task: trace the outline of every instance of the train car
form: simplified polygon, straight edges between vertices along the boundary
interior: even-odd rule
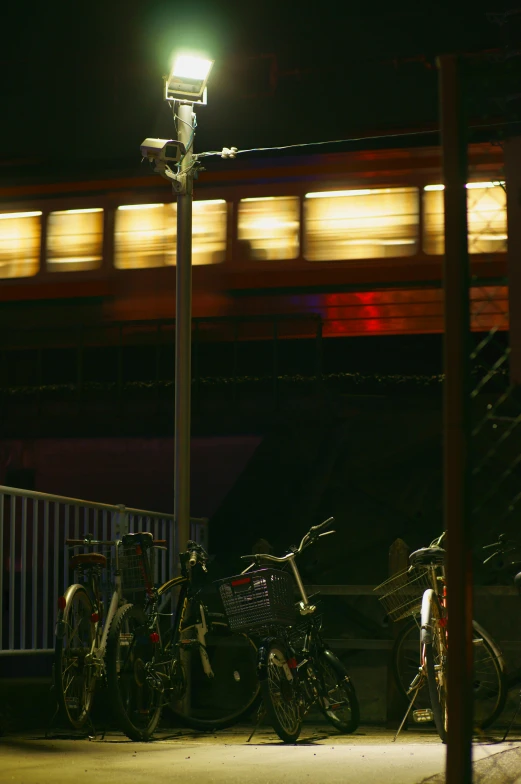
[[[254,333],[267,315],[287,317],[294,335],[306,330],[297,316],[320,319],[324,337],[440,333],[442,329],[443,187],[441,183],[441,153],[439,147],[413,147],[275,158],[245,156],[234,161],[208,160],[196,183],[193,210],[193,315],[200,318],[258,317]],[[0,189],[0,324],[3,329],[104,324],[172,319],[175,315],[176,204],[168,183],[145,169],[143,174],[92,176],[88,178],[14,181]],[[507,327],[506,248],[506,198],[501,147],[483,143],[469,147],[468,209],[469,245],[474,282],[472,292],[472,328],[477,331]]]

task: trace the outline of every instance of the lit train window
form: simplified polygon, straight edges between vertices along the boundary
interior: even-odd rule
[[[103,208],[89,208],[88,209],[68,210],[51,212],[48,217],[46,258],[47,268],[51,271],[67,271],[90,270],[98,268],[101,264],[103,247]]]
[[[0,278],[16,278],[33,276],[38,272],[40,260],[41,211],[32,211],[30,212],[9,212],[0,213]]]
[[[122,269],[170,266],[176,263],[176,203],[166,204],[128,205],[120,206],[116,212],[114,262],[116,267]],[[192,242],[192,261],[194,265],[214,264],[224,261],[226,248],[226,202],[222,200],[193,201]]]
[[[227,208],[225,200],[202,200],[193,202],[193,222],[192,231],[193,235],[192,246],[192,261],[194,265],[205,265],[219,263],[225,261],[226,243],[226,230]]]
[[[467,194],[468,246],[469,252],[473,254],[507,252],[507,230],[506,193],[502,183],[498,182],[467,183]],[[424,218],[423,245],[424,251],[429,254],[444,254],[444,185],[431,185],[424,188],[423,200]]]
[[[397,188],[367,189],[311,193],[306,194],[305,209],[305,258],[312,261],[378,258],[415,255],[418,247],[419,204],[417,188],[412,187]]]
[[[238,239],[247,250],[249,258],[257,260],[285,260],[297,258],[299,251],[299,197],[266,197],[242,199],[239,205],[238,226]]]
[[[175,264],[175,239],[176,227],[175,204],[146,204],[144,205],[128,205],[118,207],[115,218],[115,234],[114,263],[116,268],[122,269],[156,267]]]

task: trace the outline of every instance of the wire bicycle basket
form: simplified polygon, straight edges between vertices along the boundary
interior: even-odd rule
[[[119,547],[119,566],[121,574],[123,592],[127,597],[132,595],[134,602],[151,595],[154,588],[154,565],[155,551],[152,545],[152,537],[148,534],[135,534],[128,537],[124,536]]]
[[[296,616],[293,580],[289,574],[283,571],[269,568],[258,570],[217,581],[217,583],[231,631],[246,630],[269,626],[290,626],[294,624]]]
[[[429,568],[415,568],[402,571],[375,588],[374,591],[380,593],[378,597],[388,616],[394,621],[398,621],[420,611],[421,607],[423,594],[425,590],[432,587],[432,579]]]

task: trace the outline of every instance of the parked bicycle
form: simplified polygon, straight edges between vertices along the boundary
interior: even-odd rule
[[[331,517],[319,525],[313,526],[299,544],[282,557],[263,554],[241,556],[254,562],[239,575],[219,582],[221,594],[231,630],[259,634],[262,639],[259,646],[257,669],[264,710],[274,730],[283,742],[292,743],[298,739],[304,717],[316,703],[328,721],[340,732],[353,733],[359,725],[359,707],[354,687],[343,664],[326,646],[321,635],[321,622],[316,613],[316,606],[309,602],[295,559],[309,546],[317,542],[319,538],[335,531],[323,531],[335,521]],[[295,582],[301,599],[295,607]],[[278,569],[266,567],[253,569],[267,563],[278,565]],[[282,570],[288,564],[294,577]]]
[[[120,607],[113,620],[108,637],[106,658],[108,689],[113,709],[121,728],[130,739],[139,741],[150,740],[156,728],[165,705],[182,717],[183,724],[198,729],[215,729],[227,727],[243,718],[255,707],[259,691],[255,670],[257,648],[248,635],[232,633],[222,612],[209,610],[205,593],[208,556],[202,547],[194,542],[188,542],[187,552],[180,554],[181,574],[155,589],[151,580],[153,543],[148,534],[136,534],[132,540],[123,537],[123,546],[128,549],[122,573],[125,596],[130,589],[134,593],[133,603]],[[173,593],[177,588],[179,592],[176,602]]]
[[[92,707],[97,682],[106,678],[105,660],[109,628],[119,608],[126,603],[123,593],[121,574],[122,561],[126,558],[122,540],[95,540],[91,534],[82,539],[66,539],[66,545],[69,549],[99,547],[114,548],[114,587],[107,610],[103,599],[102,582],[102,572],[108,565],[107,555],[100,552],[83,552],[72,556],[69,563],[71,569],[77,571],[82,582],[70,585],[63,596],[58,598],[58,613],[55,632],[54,684],[58,704],[64,716],[73,728],[80,729],[88,722]],[[161,540],[154,542],[154,546],[163,546],[167,543]]]
[[[447,635],[447,613],[445,569],[445,550],[441,547],[445,533],[426,547],[413,552],[409,557],[410,567],[386,581],[375,589],[382,594],[379,598],[389,618],[394,621],[408,619],[394,642],[392,657],[393,674],[398,688],[409,705],[397,733],[399,733],[413,708],[413,719],[418,722],[434,721],[439,736],[444,743],[447,737],[447,720],[446,697],[448,640]],[[501,652],[492,638],[477,622],[473,620],[474,686],[474,723],[477,729],[486,729],[498,718],[504,707],[507,694],[505,665]]]

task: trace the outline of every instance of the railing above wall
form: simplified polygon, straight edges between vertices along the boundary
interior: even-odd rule
[[[159,551],[155,566],[155,580],[158,584],[174,574],[177,561],[177,541],[174,516],[157,512],[118,505],[112,505],[32,491],[0,486],[0,655],[16,653],[50,651],[54,643],[54,628],[58,598],[72,580],[69,565],[69,549],[64,545],[67,538],[83,538],[88,532],[98,539],[114,540],[129,532],[148,531],[157,539],[167,540],[168,551]],[[207,519],[191,518],[191,538],[205,546],[207,542]]]

